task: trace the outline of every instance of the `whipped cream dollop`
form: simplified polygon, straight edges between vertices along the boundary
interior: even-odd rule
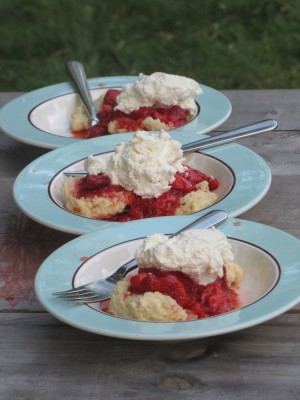
[[[188,230],[170,238],[163,234],[155,234],[145,238],[142,244],[136,251],[135,258],[139,266],[143,268],[154,268],[165,271],[180,271],[188,276],[199,284],[206,285],[213,282],[219,277],[223,277],[223,267],[225,263],[232,262],[234,258],[231,245],[225,235],[220,231],[213,227],[212,228],[203,230]]]
[[[89,156],[85,163],[85,167],[89,174],[95,175],[101,173],[105,173],[110,177],[112,184],[120,185],[126,189],[132,191],[142,197],[150,198],[159,196],[170,189],[170,184],[174,181],[176,172],[182,172],[186,169],[183,164],[184,160],[180,142],[171,139],[170,135],[164,131],[152,134],[145,131],[139,131],[134,134],[132,141],[124,142],[116,146],[115,153],[108,159]]]
[[[139,74],[139,79],[133,83],[124,85],[120,93],[117,98],[117,105],[115,108],[127,114],[144,106],[150,107],[153,106],[167,106],[178,105],[183,108],[189,110],[190,114],[194,115],[197,111],[197,106],[194,100],[195,96],[200,95],[202,91],[198,83],[192,79],[185,77],[159,72],[148,75]]]

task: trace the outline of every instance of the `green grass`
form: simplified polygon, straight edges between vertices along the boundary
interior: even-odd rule
[[[88,77],[119,75],[135,75],[141,72],[148,74],[158,71],[188,76],[217,89],[300,88],[300,0],[294,0],[112,0],[0,0],[1,25],[0,30],[0,91],[27,91],[67,80],[64,64],[67,60],[76,59],[84,63]]]

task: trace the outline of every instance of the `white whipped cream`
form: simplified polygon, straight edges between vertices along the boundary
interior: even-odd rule
[[[176,75],[166,74],[159,71],[148,76],[139,73],[139,79],[134,83],[124,85],[117,99],[118,104],[115,108],[127,114],[144,106],[167,106],[178,105],[185,109],[189,110],[190,114],[195,114],[197,110],[197,106],[194,100],[195,95],[200,95],[202,91],[197,82],[189,78]]]
[[[170,189],[170,184],[174,181],[176,172],[182,172],[185,168],[183,164],[184,160],[180,142],[171,139],[170,135],[164,131],[154,134],[144,131],[139,131],[134,134],[132,141],[124,142],[116,146],[115,152],[109,159],[99,158],[97,159],[92,156],[88,157],[85,163],[85,167],[89,174],[105,173],[111,178],[112,184],[120,185],[126,189],[132,191],[140,196],[150,198],[159,196]]]
[[[89,175],[97,175],[100,173],[101,173],[105,172],[105,168],[107,168],[107,160],[106,160],[99,158],[100,159],[93,157],[95,156],[90,155],[84,162],[84,167],[86,171],[87,171]]]
[[[165,235],[161,234],[155,234],[147,237],[136,251],[135,258],[139,266],[143,268],[154,268],[166,271],[180,271],[187,275],[199,284],[206,285],[213,282],[219,277],[223,277],[223,265],[234,260],[231,246],[226,237],[222,232],[213,227],[212,228],[203,230],[187,230],[176,236],[169,238]]]

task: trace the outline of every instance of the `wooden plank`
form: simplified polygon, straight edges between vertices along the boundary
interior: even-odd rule
[[[275,89],[264,90],[227,90],[223,92],[229,99],[232,103],[232,113],[228,120],[218,129],[225,130],[229,130],[261,120],[268,119],[276,119],[279,123],[279,130],[299,130],[300,126],[298,117],[299,113],[300,95],[300,89],[279,90]]]
[[[0,95],[0,106],[1,108],[7,103],[20,96],[24,94],[24,92],[1,92]]]
[[[300,190],[300,176],[285,176],[284,179],[277,176],[273,176],[271,186],[265,197],[253,208],[238,217],[265,224],[285,231],[300,239],[300,227],[299,223],[300,219],[300,210],[299,206]]]
[[[15,178],[19,172],[31,162],[37,158],[43,155],[49,151],[49,150],[36,147],[25,144],[18,141],[0,132],[0,156],[1,180],[5,177],[11,177]]]
[[[299,398],[300,390],[300,335],[300,315],[285,314],[263,324],[227,335],[186,342],[165,343],[129,341],[100,336],[81,331],[63,324],[44,313],[28,313],[0,314],[1,327],[0,338],[2,349],[0,356],[0,364],[3,368],[0,378],[3,400],[39,399],[50,400],[55,399],[130,399],[159,399],[170,400],[186,398],[191,399],[207,398],[216,400],[223,399],[237,400],[250,399],[294,400]]]
[[[75,237],[75,235],[59,232],[41,225],[21,214],[7,214],[7,218],[5,221],[5,233],[0,235],[0,279],[1,283],[0,306],[0,310],[29,310],[34,311],[42,309],[35,296],[34,289],[34,277],[39,267],[46,258],[54,251],[61,246]]]
[[[273,176],[283,176],[284,180],[286,176],[299,176],[300,158],[300,131],[281,131],[277,129],[277,130],[268,133],[264,133],[254,137],[249,137],[238,141],[238,143],[252,150],[261,156],[268,164],[271,170]]]

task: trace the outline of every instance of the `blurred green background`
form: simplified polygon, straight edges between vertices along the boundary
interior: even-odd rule
[[[136,75],[140,72],[147,74],[158,71],[191,77],[204,84],[220,89],[293,88],[300,88],[300,0],[294,0],[160,0],[0,0],[1,23],[0,28],[0,91],[27,91],[67,80],[64,64],[66,60],[75,59],[84,63],[88,77],[119,75]]]

